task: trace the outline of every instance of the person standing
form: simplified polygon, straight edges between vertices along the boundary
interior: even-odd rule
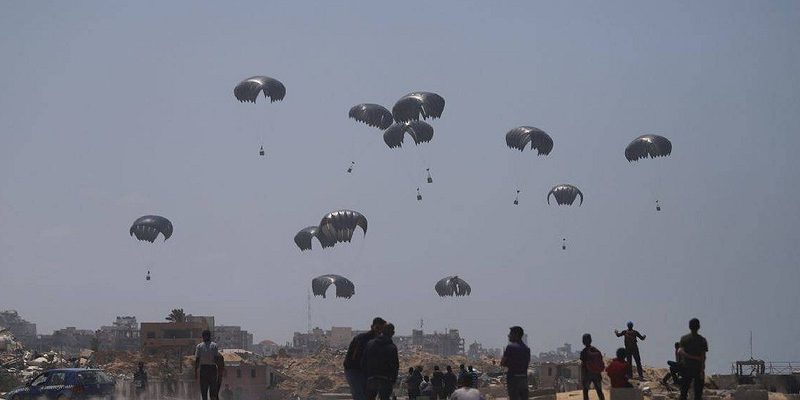
[[[507,368],[507,374],[506,379],[508,396],[509,400],[527,400],[529,395],[527,377],[527,373],[530,360],[530,350],[526,344],[522,341],[524,334],[524,329],[518,326],[514,326],[510,328],[508,336],[509,343],[505,349],[501,360],[500,365]],[[468,374],[470,382],[472,380],[472,376]]]
[[[430,378],[427,374],[423,376],[423,381],[420,385],[420,395],[422,399],[429,400],[433,399],[434,394],[430,380]]]
[[[634,324],[630,320],[627,324],[627,330],[620,332],[616,330],[614,332],[617,337],[624,336],[624,345],[626,350],[627,356],[626,360],[629,365],[629,376],[632,377],[632,358],[636,364],[639,380],[643,380],[643,371],[638,346],[637,339],[645,340],[646,336],[633,329]]]
[[[146,398],[147,390],[148,377],[143,362],[138,362],[138,369],[134,372],[133,376],[133,380],[135,391],[135,398],[139,399]]]
[[[444,375],[440,370],[438,365],[434,365],[434,371],[431,377],[431,383],[433,390],[434,394],[433,399],[446,399],[446,395],[444,389]]]
[[[473,387],[478,388],[480,383],[478,378],[478,374],[476,370],[475,372],[473,365],[469,365],[468,368],[468,372],[472,378],[472,383]]]
[[[199,380],[202,399],[208,400],[210,391],[214,396],[214,388],[216,387],[217,377],[216,357],[219,353],[218,347],[216,343],[211,341],[211,334],[209,330],[204,330],[202,333],[203,342],[196,346],[195,357],[195,363],[194,370],[195,380]]]
[[[460,364],[459,369],[459,373],[457,378],[458,382],[461,382],[467,374],[468,376],[469,374],[464,364]]]
[[[373,319],[369,331],[355,336],[350,342],[346,356],[343,365],[347,382],[350,388],[351,394],[354,400],[366,400],[366,377],[361,367],[364,350],[368,342],[376,338],[384,327],[386,321],[379,317]]]
[[[580,353],[582,382],[583,398],[585,400],[589,399],[588,393],[590,385],[594,384],[599,400],[605,400],[602,388],[602,378],[601,373],[605,368],[602,353],[592,345],[592,336],[587,333],[582,336],[582,341],[585,347]]]
[[[444,375],[444,384],[445,398],[450,397],[456,389],[457,382],[457,378],[455,374],[454,374],[450,365],[446,366],[446,372]]]
[[[422,381],[422,377],[415,368],[409,366],[408,375],[405,380],[405,383],[409,400],[413,400],[417,399],[420,395],[419,391],[419,387]]]
[[[628,368],[629,366],[626,361],[626,350],[623,348],[619,348],[616,352],[616,358],[611,361],[606,369],[606,372],[609,377],[610,383],[612,388],[629,388],[633,386],[628,379]]]
[[[392,340],[395,330],[394,325],[390,323],[384,325],[380,335],[368,342],[364,349],[361,361],[361,367],[366,377],[366,395],[368,400],[375,400],[378,396],[382,400],[389,400],[399,372],[399,360],[397,347]]]
[[[701,400],[704,388],[706,355],[708,351],[708,344],[706,339],[698,333],[701,324],[697,318],[692,318],[689,323],[690,333],[681,337],[679,353],[683,365],[680,395],[680,400],[686,400],[690,386],[694,383],[694,400]]]

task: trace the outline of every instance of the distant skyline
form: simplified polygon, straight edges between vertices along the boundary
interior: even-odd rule
[[[426,330],[454,327],[488,347],[504,346],[509,326],[523,325],[536,352],[575,342],[587,331],[607,355],[623,343],[612,334],[630,320],[648,337],[641,345],[644,364],[660,366],[673,356],[672,342],[688,331],[688,319],[698,317],[710,345],[709,369],[725,373],[731,362],[749,356],[749,331],[754,331],[756,357],[775,361],[800,360],[800,290],[800,211],[800,161],[800,2],[712,1],[702,2],[547,2],[411,1],[400,4],[368,1],[225,2],[6,2],[0,15],[0,296],[0,309],[15,309],[46,333],[67,326],[98,327],[123,314],[145,321],[162,320],[172,308],[219,317],[217,324],[239,324],[256,336],[282,343],[307,326],[306,303],[312,277],[332,272],[350,278],[357,288],[352,300],[312,298],[312,324],[364,327],[378,314],[406,333],[424,317]],[[389,150],[380,131],[347,118],[349,107],[366,101],[390,107],[404,94],[422,89],[442,95],[447,102],[430,144]],[[294,233],[340,207],[361,211],[369,221],[369,232],[331,250],[300,252],[292,241]],[[234,85],[252,75],[268,75],[286,84],[287,94],[282,102],[239,103],[233,96]],[[548,157],[507,149],[504,133],[521,124],[543,128],[555,141]],[[628,163],[622,153],[629,141],[646,132],[664,135],[673,142],[671,157]],[[159,214],[174,222],[174,236],[151,247],[128,236],[128,228],[137,216]],[[586,196],[580,207],[547,206],[546,192],[561,182],[577,185]],[[433,289],[437,280],[456,273],[473,287],[469,297],[440,299]],[[521,185],[520,205],[512,205],[517,185]],[[423,182],[428,165],[435,182]],[[417,186],[425,199],[416,202]]]

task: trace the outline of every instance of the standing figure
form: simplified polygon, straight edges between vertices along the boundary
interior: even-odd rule
[[[394,385],[397,380],[399,369],[399,360],[397,347],[392,340],[395,331],[394,324],[388,323],[383,328],[379,336],[369,341],[364,350],[361,362],[362,369],[366,377],[366,394],[368,400],[374,400],[379,397],[382,400],[390,400]]]
[[[582,341],[585,347],[580,353],[582,382],[583,398],[585,400],[589,399],[588,393],[590,385],[594,384],[599,400],[605,400],[602,388],[602,378],[601,374],[605,367],[602,354],[598,349],[591,345],[592,341],[591,335],[587,333],[582,336]]]
[[[384,327],[386,321],[379,317],[373,318],[373,320],[369,331],[355,336],[350,343],[348,349],[343,365],[346,379],[350,388],[352,396],[354,400],[366,400],[366,377],[361,367],[364,350],[368,342],[377,337]]]
[[[432,384],[434,394],[433,399],[446,399],[446,395],[444,389],[444,375],[440,370],[438,365],[434,366],[434,371],[431,377],[431,386]]]
[[[446,366],[446,372],[444,375],[444,382],[445,398],[449,398],[453,393],[456,389],[457,382],[457,378],[455,374],[454,374],[450,365]]]
[[[144,368],[144,363],[139,361],[138,365],[138,369],[134,372],[133,376],[133,380],[135,391],[135,398],[139,399],[146,398],[148,378],[146,370]]]
[[[527,400],[529,396],[527,376],[528,368],[530,361],[530,349],[522,340],[524,333],[524,329],[518,326],[514,326],[510,328],[508,336],[509,343],[506,347],[503,354],[500,365],[507,368],[507,374],[506,378],[508,396],[509,400]],[[472,380],[472,376],[468,374],[470,382]]]
[[[694,384],[694,400],[701,400],[704,387],[706,354],[708,351],[708,344],[706,339],[698,333],[701,324],[697,318],[692,318],[689,323],[690,333],[683,336],[680,340],[680,345],[679,354],[683,364],[680,399],[686,400],[690,386]]]
[[[633,329],[634,323],[630,321],[627,324],[627,330],[620,332],[616,330],[614,332],[617,337],[624,336],[624,344],[627,355],[627,362],[629,365],[629,377],[632,377],[632,358],[636,364],[639,380],[643,380],[643,372],[640,355],[637,342],[637,339],[645,340],[646,336]]]
[[[202,333],[203,342],[196,345],[194,373],[195,380],[199,380],[201,395],[203,400],[208,400],[210,391],[213,400],[216,396],[215,390],[217,386],[217,381],[218,375],[216,362],[216,358],[219,353],[218,347],[216,343],[211,341],[211,332],[205,329]]]

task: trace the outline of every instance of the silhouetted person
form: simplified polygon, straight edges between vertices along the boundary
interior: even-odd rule
[[[616,358],[611,361],[606,369],[606,372],[609,377],[611,386],[613,388],[628,388],[632,386],[628,379],[628,371],[629,365],[626,361],[627,352],[623,347],[616,350]]]
[[[627,355],[627,362],[630,366],[630,371],[629,376],[632,377],[632,359],[635,361],[639,378],[641,380],[643,380],[643,373],[637,339],[645,340],[646,336],[633,329],[634,323],[629,321],[627,324],[627,330],[620,332],[616,330],[614,332],[617,337],[624,336],[624,343]]]
[[[472,383],[473,387],[478,388],[479,386],[478,373],[474,369],[472,365],[468,365],[468,372],[469,374],[472,378]]]
[[[678,384],[680,379],[681,371],[681,358],[679,353],[680,347],[680,342],[675,342],[674,347],[675,348],[674,361],[668,361],[669,371],[662,379],[661,382],[664,386],[668,386],[668,381],[671,377],[674,384]]]
[[[431,383],[430,384],[430,379],[428,375],[423,375],[423,381],[420,386],[420,395],[422,399],[433,399],[434,394]]]
[[[506,382],[507,386],[507,391],[509,400],[527,400],[529,395],[527,376],[528,367],[530,362],[530,349],[522,340],[524,333],[523,327],[515,326],[510,328],[508,339],[510,343],[506,346],[501,360],[500,365],[507,368]]]
[[[701,324],[697,318],[692,318],[689,323],[690,333],[681,337],[679,353],[683,366],[682,372],[683,376],[681,383],[680,400],[686,400],[690,386],[694,383],[694,400],[701,400],[704,386],[706,353],[708,352],[708,344],[705,338],[698,333]]]
[[[408,371],[408,375],[406,378],[405,383],[408,395],[409,400],[417,399],[420,395],[419,387],[422,381],[422,375],[414,367],[410,367]]]
[[[459,369],[458,377],[458,382],[461,382],[467,374],[468,376],[469,374],[464,364],[460,364]]]
[[[361,367],[364,350],[368,342],[376,338],[387,322],[381,318],[376,316],[373,320],[369,331],[355,336],[350,343],[348,349],[343,365],[346,379],[350,388],[351,394],[354,400],[366,400],[366,377],[364,372]]]
[[[472,376],[468,374],[458,381],[459,389],[455,390],[453,394],[450,396],[450,400],[484,400],[484,397],[480,394],[479,390],[473,387]]]
[[[144,368],[144,363],[139,361],[138,365],[138,369],[134,372],[133,376],[133,380],[135,391],[135,398],[141,398],[146,397],[147,389],[148,378],[146,370]]]
[[[446,395],[444,389],[444,374],[440,370],[438,365],[434,366],[434,371],[431,377],[431,383],[434,394],[434,399],[446,399]]]
[[[596,348],[591,345],[592,341],[591,335],[587,333],[582,336],[582,341],[585,347],[580,353],[582,382],[583,398],[585,400],[589,399],[588,393],[590,385],[593,384],[598,395],[599,400],[605,400],[602,388],[602,380],[601,373],[604,369],[604,365],[602,353]]]
[[[367,380],[366,393],[368,400],[375,400],[378,396],[382,400],[390,400],[393,388],[398,376],[399,366],[398,350],[392,340],[395,330],[393,323],[385,324],[379,336],[369,341],[364,349],[361,366]]]
[[[202,400],[208,400],[209,392],[213,393],[216,386],[218,376],[216,362],[216,357],[219,353],[218,347],[216,343],[211,341],[211,334],[209,330],[204,330],[202,333],[203,342],[196,346],[195,357],[195,364],[194,371],[195,379],[199,381],[201,392]]]
[[[456,389],[457,383],[457,376],[452,372],[452,367],[448,365],[446,368],[446,372],[444,375],[444,382],[445,398],[450,397]]]

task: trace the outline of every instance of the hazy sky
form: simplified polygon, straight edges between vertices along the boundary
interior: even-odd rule
[[[355,281],[357,293],[351,300],[312,298],[313,325],[365,327],[375,314],[394,322],[404,335],[424,317],[426,331],[459,328],[467,340],[500,347],[511,324],[524,326],[537,353],[567,342],[577,345],[586,331],[608,355],[623,343],[611,334],[631,319],[648,338],[641,348],[645,364],[664,364],[691,317],[699,317],[710,344],[709,364],[715,372],[748,355],[748,331],[753,330],[755,356],[774,361],[800,360],[800,270],[798,127],[800,121],[800,3],[795,1],[613,2],[264,2],[18,2],[4,2],[0,19],[0,309],[16,309],[44,333],[66,326],[94,329],[120,315],[134,315],[141,321],[159,321],[174,307],[248,329],[260,340],[290,341],[293,330],[306,330],[306,300],[312,276],[336,272]],[[400,96],[415,90],[436,91],[448,101],[430,146],[390,151],[383,143],[380,131],[346,118],[351,105],[370,101],[390,107]],[[369,218],[369,233],[331,251],[299,252],[291,239],[297,231],[339,207],[359,210]],[[288,87],[284,102],[240,104],[231,93],[238,81],[253,75],[274,76]],[[550,157],[514,153],[505,146],[504,133],[521,124],[545,129],[556,142]],[[622,155],[627,142],[644,133],[664,134],[673,141],[672,157],[629,164]],[[133,219],[152,212],[172,219],[174,236],[153,246],[127,236]],[[557,183],[574,183],[587,195],[582,208],[547,206],[546,192]],[[473,285],[470,298],[440,299],[432,288],[437,279],[456,273]],[[514,208],[515,175],[523,182],[521,204]],[[429,162],[435,183],[423,184],[425,162]],[[352,175],[344,173],[352,158],[358,162]],[[561,234],[568,237],[568,251],[560,249]],[[662,200],[663,212],[654,211],[654,198]],[[269,156],[256,156],[262,142]],[[154,280],[143,280],[149,264]],[[419,185],[425,200],[414,200]]]

